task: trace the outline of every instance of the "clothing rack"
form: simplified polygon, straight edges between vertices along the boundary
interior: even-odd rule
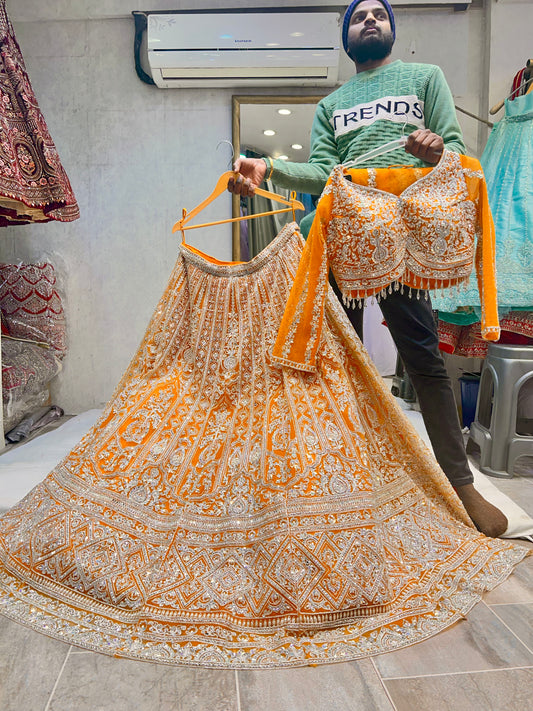
[[[455,109],[460,112],[482,123],[488,125],[491,129],[494,125],[493,123],[474,114],[456,105],[455,104]]]

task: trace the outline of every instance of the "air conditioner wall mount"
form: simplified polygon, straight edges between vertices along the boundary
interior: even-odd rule
[[[154,82],[159,88],[315,85],[335,85],[338,78],[340,31],[340,14],[336,12],[254,12],[236,10],[231,12],[198,13],[194,12],[147,13],[147,40],[148,62]]]

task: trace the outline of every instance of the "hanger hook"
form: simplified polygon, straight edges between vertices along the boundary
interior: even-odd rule
[[[401,135],[403,139],[405,136],[405,130],[408,123],[408,119],[407,112],[404,112],[405,118],[405,120],[401,128]]]
[[[215,150],[218,150],[221,144],[225,143],[229,145],[231,149],[232,152],[228,167],[229,170],[233,170],[233,166],[235,161],[235,150],[233,145],[232,142],[227,139],[223,139],[218,142],[218,143]]]

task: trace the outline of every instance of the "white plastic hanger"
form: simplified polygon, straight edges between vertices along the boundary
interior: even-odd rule
[[[385,154],[397,149],[406,145],[407,140],[407,136],[403,136],[398,139],[391,141],[361,155],[352,160],[343,163],[343,167],[349,168],[366,161],[377,156]]]

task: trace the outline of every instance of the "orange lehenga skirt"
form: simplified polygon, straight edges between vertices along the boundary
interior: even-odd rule
[[[315,374],[274,365],[270,354],[301,254],[302,240],[295,223],[285,226],[273,242],[249,263],[222,263],[184,245],[168,285],[135,356],[99,421],[46,479],[0,519],[0,611],[11,618],[58,639],[106,654],[165,663],[237,668],[264,668],[335,662],[386,652],[423,640],[462,618],[486,591],[501,582],[528,552],[520,545],[484,537],[475,530],[443,473],[387,390],[334,296],[329,294]]]

